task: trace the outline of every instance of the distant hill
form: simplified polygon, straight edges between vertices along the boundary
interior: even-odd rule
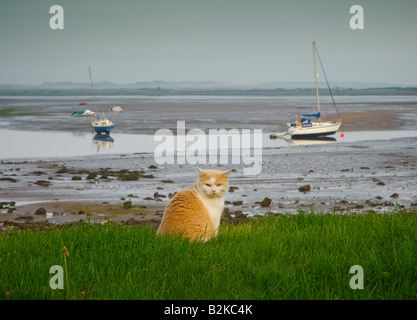
[[[179,96],[192,95],[221,95],[225,96],[236,95],[265,96],[288,95],[315,95],[315,90],[314,83],[308,82],[226,82],[204,81],[195,82],[189,81],[175,82],[159,81],[146,81],[127,84],[118,84],[107,81],[94,83],[94,87],[96,95],[133,95],[156,96],[166,96],[175,95]],[[65,96],[86,95],[91,96],[91,83],[67,82],[47,82],[37,85],[4,84],[0,86],[0,96],[12,95],[17,96]],[[334,95],[417,95],[417,86],[413,87],[391,84],[356,82],[335,82],[331,84],[332,86],[332,91]],[[324,83],[320,88],[321,94],[328,94],[327,86]]]
[[[253,89],[275,89],[279,88],[283,89],[314,88],[314,82],[226,82],[204,81],[187,81],[173,82],[157,80],[155,81],[144,81],[126,84],[119,84],[108,81],[94,83],[94,89],[183,89],[238,89],[242,90]],[[47,82],[37,85],[7,84],[0,84],[0,89],[22,89],[26,90],[37,89],[53,89],[58,90],[65,89],[69,90],[76,89],[91,89],[91,83],[72,82],[68,81],[66,82]],[[375,88],[398,87],[410,87],[399,84],[374,83],[364,82],[350,82],[336,81],[331,83],[332,88],[343,88],[360,89]],[[321,87],[325,87],[324,83]]]

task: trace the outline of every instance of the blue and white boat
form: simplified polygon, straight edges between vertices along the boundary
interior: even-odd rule
[[[92,117],[92,124],[93,130],[97,133],[104,133],[108,134],[110,131],[110,130],[114,129],[114,125],[113,122],[105,118],[99,118],[99,115],[97,114],[96,113],[94,117]]]
[[[319,119],[315,121],[307,118],[303,118],[299,121],[296,121],[292,123],[288,124],[289,129],[288,130],[288,134],[293,138],[299,138],[318,137],[332,135],[336,133],[339,129],[341,125],[341,121],[322,121],[319,116],[313,116]],[[307,117],[307,115],[302,115],[303,117]]]
[[[114,106],[108,110],[112,113],[119,113],[123,111],[122,107],[118,106]]]
[[[293,139],[302,138],[300,139],[322,137],[335,134],[339,129],[342,123],[342,120],[338,112],[326,75],[317,50],[315,42],[313,42],[313,48],[314,68],[316,84],[317,108],[318,113],[308,114],[302,114],[301,119],[287,124],[288,128],[287,132],[276,134],[271,134],[271,139],[289,134]],[[319,83],[316,65],[316,52],[319,59],[322,70],[325,77],[330,94],[337,114],[337,118],[332,120],[324,120],[320,110],[319,90],[318,87]]]
[[[293,138],[319,137],[324,136],[332,135],[336,133],[339,129],[342,123],[329,85],[316,46],[315,42],[313,42],[313,50],[314,66],[316,89],[317,102],[317,106],[318,112],[313,114],[302,114],[302,117],[300,121],[296,121],[288,124],[288,134]],[[324,121],[321,114],[320,109],[319,91],[318,87],[319,83],[317,70],[316,65],[316,53],[319,58],[320,64],[328,86],[329,90],[337,115],[337,119],[332,121]]]
[[[102,134],[100,133],[109,134],[110,130],[114,129],[114,125],[113,122],[105,118],[100,118],[98,114],[93,114],[95,115],[91,117],[93,130],[97,133]],[[93,84],[90,67],[89,68],[90,81],[91,83],[92,91],[94,99],[95,111],[96,109],[96,102]]]

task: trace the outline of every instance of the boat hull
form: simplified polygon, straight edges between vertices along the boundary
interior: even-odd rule
[[[104,118],[100,119],[97,119],[93,121],[92,122],[92,126],[94,131],[98,133],[107,133],[114,128],[114,124],[109,120]]]
[[[302,138],[306,138],[319,137],[331,135],[335,134],[339,129],[342,123],[326,122],[313,122],[308,126],[293,126],[289,128],[288,133],[293,139]]]
[[[88,109],[81,111],[76,111],[71,114],[74,116],[90,116],[95,114],[96,113]]]
[[[114,125],[110,125],[112,126],[93,126],[94,131],[98,133],[104,133],[108,132],[113,129],[114,129]]]

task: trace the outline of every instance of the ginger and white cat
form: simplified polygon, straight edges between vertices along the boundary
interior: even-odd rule
[[[163,234],[182,235],[192,240],[202,240],[206,241],[216,236],[219,228],[221,216],[224,206],[224,196],[228,187],[228,177],[231,171],[207,170],[203,170],[198,167],[199,179],[189,189],[178,192],[171,200],[166,208],[160,225],[158,229],[158,234]]]

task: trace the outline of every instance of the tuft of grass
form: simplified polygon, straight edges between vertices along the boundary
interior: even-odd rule
[[[313,212],[301,212],[295,215],[261,218],[240,225],[222,226],[218,237],[205,243],[188,241],[177,237],[157,236],[156,230],[145,226],[131,227],[108,223],[57,228],[53,231],[9,231],[0,233],[0,299],[66,299],[65,291],[71,287],[67,294],[70,299],[314,299],[417,299],[417,222],[415,213],[398,210],[390,214],[317,214]],[[63,290],[49,288],[49,270],[52,265],[63,265],[62,250],[65,246],[71,254],[67,287]],[[348,272],[353,265],[360,265],[364,272],[364,289],[351,289],[349,283],[353,275]]]

